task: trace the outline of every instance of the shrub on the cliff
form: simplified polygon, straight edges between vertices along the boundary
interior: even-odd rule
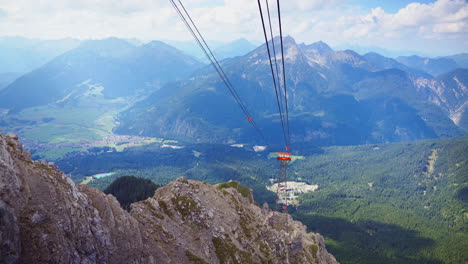
[[[229,188],[233,188],[237,190],[242,196],[247,198],[251,198],[252,194],[250,189],[246,187],[241,185],[238,181],[232,181],[231,179],[231,181],[223,183],[221,183],[215,186],[219,189]]]
[[[111,194],[116,197],[123,209],[129,210],[130,204],[135,202],[144,200],[154,195],[155,190],[161,186],[157,185],[150,180],[133,176],[123,176],[118,178],[109,185],[103,192],[107,194]]]

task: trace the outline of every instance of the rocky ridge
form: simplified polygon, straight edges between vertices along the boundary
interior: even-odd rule
[[[180,178],[157,190],[152,198],[133,204],[130,212],[123,210],[115,198],[88,186],[76,184],[52,164],[32,161],[29,153],[23,150],[17,136],[10,134],[4,136],[0,135],[0,263],[279,263],[338,263],[333,256],[326,251],[323,239],[319,234],[307,233],[304,225],[283,214],[275,214],[266,207],[261,208],[254,203],[250,192],[239,193],[235,188],[223,188],[196,181]]]

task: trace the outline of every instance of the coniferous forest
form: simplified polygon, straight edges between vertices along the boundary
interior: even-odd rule
[[[132,203],[144,200],[148,198],[153,196],[155,191],[161,185],[157,185],[148,179],[140,178],[133,176],[122,176],[113,181],[103,192],[107,194],[111,194],[116,197],[123,209],[129,210]]]

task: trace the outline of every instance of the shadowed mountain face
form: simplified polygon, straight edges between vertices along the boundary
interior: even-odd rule
[[[185,77],[196,68],[202,66],[200,62],[172,47],[161,42],[154,41],[142,46],[136,47],[124,40],[113,38],[84,42],[78,47],[59,56],[42,67],[17,79],[0,93],[0,108],[5,108],[17,111],[31,106],[42,105],[66,99],[74,95],[88,91],[90,86],[99,87],[101,93],[107,98],[114,98],[134,95],[138,93],[156,90],[164,83],[180,78]]]
[[[372,55],[361,56],[353,51],[334,51],[323,42],[298,46],[292,38],[286,37],[284,41],[289,110],[292,138],[296,142],[307,141],[325,145],[341,145],[396,141],[462,135],[462,130],[453,122],[453,114],[466,100],[466,78],[458,78],[459,82],[451,82],[453,78],[435,79],[426,74],[413,70],[391,59]],[[168,137],[195,142],[217,142],[258,141],[252,128],[248,127],[238,107],[217,75],[208,67],[198,71],[191,79],[168,85],[123,113],[120,118],[121,125],[114,131],[120,133]],[[264,45],[243,56],[221,61],[221,65],[270,142],[281,143],[278,109],[265,47]],[[448,90],[456,91],[460,96],[451,101],[446,98]],[[460,71],[452,74],[466,76],[466,72]],[[279,47],[279,39],[275,38],[275,44]]]

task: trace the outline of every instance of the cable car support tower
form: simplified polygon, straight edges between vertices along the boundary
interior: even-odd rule
[[[277,191],[276,189],[277,199],[275,205],[275,211],[282,212],[280,213],[286,214],[282,217],[274,217],[273,221],[273,225],[285,229],[285,231],[289,233],[288,211],[289,191],[287,184],[288,180],[287,175],[287,166],[291,158],[291,153],[285,152],[277,152],[278,156],[277,158],[280,162],[280,168],[277,180]]]

